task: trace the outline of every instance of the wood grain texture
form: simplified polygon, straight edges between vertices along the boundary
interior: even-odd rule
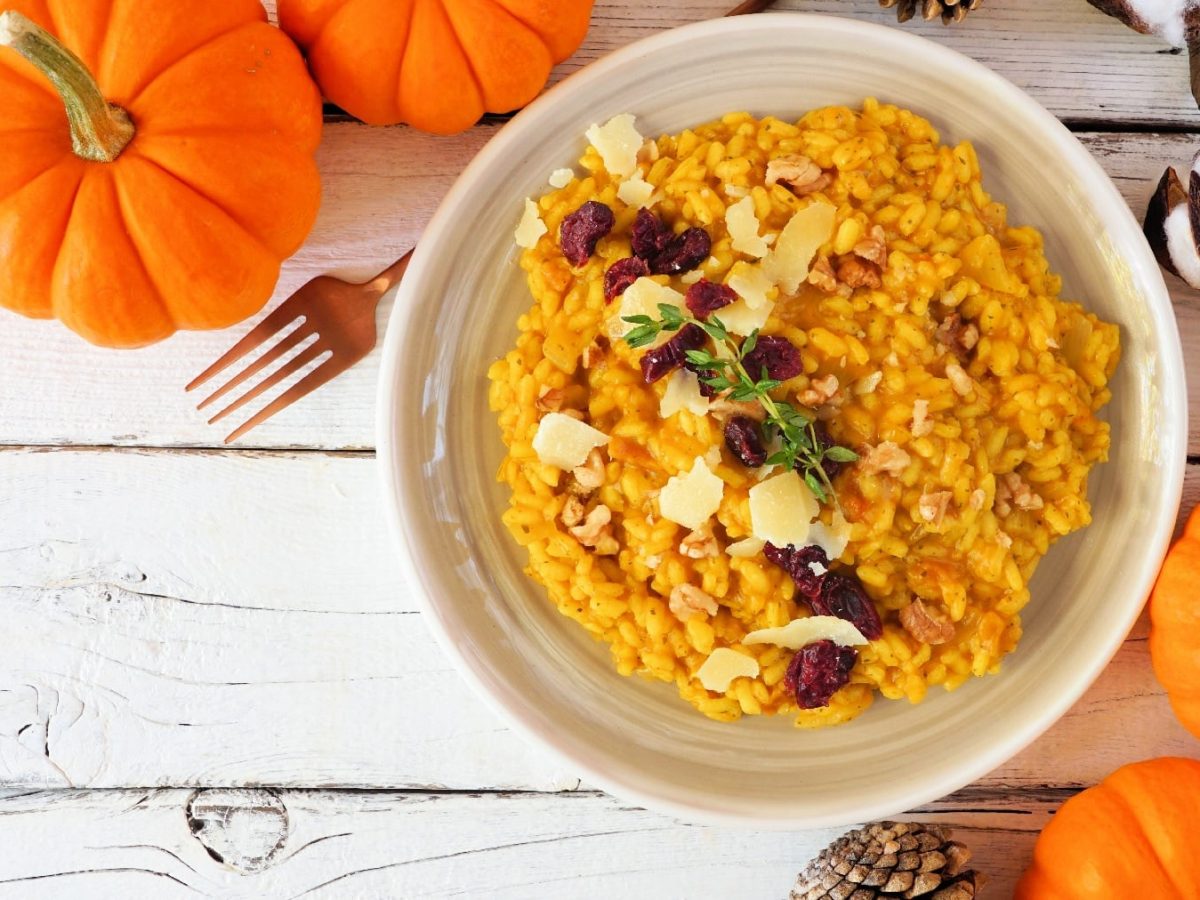
[[[614,897],[653,900],[777,900],[785,895],[805,863],[839,833],[831,830],[788,833],[687,826],[594,792],[569,795],[436,795],[310,791],[168,791],[14,792],[0,795],[0,898],[26,900],[87,896],[90,900],[203,897],[287,900],[472,897],[493,900],[607,900]],[[974,852],[972,865],[990,876],[988,896],[1007,898],[1029,858],[1037,832],[1070,791],[1042,790],[1017,793],[970,789],[915,812],[911,818],[949,823]]]
[[[6,363],[0,370],[0,444],[217,447],[230,428],[209,427],[182,387],[254,325],[253,321],[221,334],[181,334],[156,347],[122,354],[90,347],[54,323],[32,322],[1,312],[0,352]],[[390,263],[415,242],[445,190],[497,126],[488,126],[449,141],[403,129],[374,129],[354,123],[330,125],[319,157],[326,182],[326,200],[312,238],[286,269],[273,305],[311,277],[328,271],[354,278],[367,278]],[[266,424],[238,444],[250,448],[307,448],[361,450],[374,448],[374,405],[379,356],[378,351],[353,370]],[[1147,198],[1166,165],[1187,163],[1200,135],[1081,134],[1140,217]],[[1200,293],[1167,275],[1184,341],[1193,404],[1200,404]],[[1190,451],[1200,455],[1200,419],[1192,422]],[[388,298],[378,311],[381,331],[392,306]]]
[[[435,646],[400,575],[376,496],[375,461],[364,455],[134,451],[0,451],[6,489],[0,497],[0,604],[9,638],[0,659],[0,784],[46,787],[243,786],[561,790],[579,786],[574,774],[530,749],[476,700]],[[1049,733],[983,784],[1088,785],[1123,761],[1167,753],[1195,755],[1200,747],[1176,724],[1149,667],[1143,622],[1096,685]],[[1200,501],[1200,467],[1191,467],[1185,507]]]

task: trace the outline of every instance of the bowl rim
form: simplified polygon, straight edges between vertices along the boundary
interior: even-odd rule
[[[456,179],[426,228],[396,298],[385,335],[378,384],[376,418],[377,456],[389,526],[400,553],[399,565],[438,644],[476,694],[515,732],[589,783],[648,808],[691,822],[761,828],[831,827],[892,816],[948,795],[986,775],[1037,740],[1071,708],[1108,666],[1139,617],[1168,548],[1181,501],[1187,449],[1187,400],[1182,347],[1169,291],[1147,243],[1129,238],[1142,233],[1132,211],[1100,164],[1056,116],[1006,78],[968,56],[920,36],[880,24],[823,14],[779,12],[767,15],[711,19],[662,31],[617,49],[556,84],[519,113],[486,144]],[[870,32],[873,39],[892,44],[898,53],[920,53],[941,67],[964,67],[1020,111],[1051,145],[1048,149],[1076,165],[1094,188],[1091,205],[1105,211],[1104,221],[1122,226],[1118,236],[1130,267],[1139,272],[1162,360],[1164,407],[1169,418],[1185,423],[1172,447],[1166,447],[1163,504],[1132,582],[1139,586],[1123,620],[1115,621],[1106,644],[1098,647],[1087,670],[1076,675],[1073,685],[1031,715],[1028,728],[1005,735],[986,752],[923,781],[904,795],[904,808],[896,809],[896,793],[877,801],[851,801],[837,815],[815,815],[792,809],[766,816],[667,797],[604,770],[605,757],[564,739],[560,732],[547,732],[525,717],[518,706],[488,688],[477,661],[462,651],[447,628],[436,600],[439,580],[420,565],[419,527],[410,528],[424,513],[415,484],[407,484],[394,438],[403,423],[395,376],[404,342],[416,318],[419,297],[435,248],[493,160],[524,141],[542,111],[565,101],[618,68],[637,63],[637,58],[679,44],[712,36],[783,28],[819,29],[846,34]]]

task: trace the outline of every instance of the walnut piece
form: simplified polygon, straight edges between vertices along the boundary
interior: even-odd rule
[[[972,509],[978,511],[982,510],[986,502],[986,492],[981,488],[976,488],[971,494],[969,498],[969,504]]]
[[[922,520],[935,526],[940,527],[944,519],[949,504],[952,499],[952,493],[948,491],[924,493],[918,500],[918,512]]]
[[[560,389],[542,385],[539,390],[538,398],[535,403],[537,409],[543,412],[556,412],[561,411],[564,400],[564,392]]]
[[[798,395],[799,402],[804,406],[815,409],[828,403],[837,393],[839,386],[839,381],[836,375],[830,374],[822,378],[812,380],[809,387]]]
[[[920,599],[914,599],[908,606],[900,610],[899,617],[901,624],[910,635],[923,643],[933,645],[944,644],[955,636],[955,628],[953,624],[935,617]]]
[[[580,498],[574,495],[569,495],[567,498],[560,516],[563,523],[569,529],[579,525],[583,520],[585,516],[585,511],[583,503]]]
[[[807,277],[807,281],[825,293],[833,294],[838,292],[838,284],[835,274],[827,256],[820,256],[812,266]]]
[[[579,541],[583,546],[594,548],[599,555],[615,555],[619,550],[619,545],[611,533],[611,512],[607,506],[600,504],[589,513],[581,524],[569,528],[569,533]]]
[[[855,245],[852,251],[854,255],[874,264],[881,269],[885,268],[887,264],[887,255],[884,230],[880,225],[874,225],[871,230],[869,236]]]
[[[1029,484],[1023,481],[1015,471],[997,477],[997,482],[994,506],[995,513],[999,516],[1007,516],[1014,508],[1027,511],[1033,511],[1043,508],[1044,504],[1043,498],[1034,492]]]
[[[919,399],[913,403],[913,414],[911,432],[914,437],[922,437],[928,435],[933,431],[934,425],[933,421],[929,418],[928,413],[929,404],[927,400]]]
[[[712,401],[708,411],[720,421],[725,421],[736,416],[745,416],[757,422],[766,421],[766,411],[758,401],[737,401],[731,400],[725,395]]]
[[[895,476],[900,475],[910,463],[911,459],[908,453],[892,441],[886,441],[874,447],[868,447],[867,451],[860,464],[862,473],[867,474],[885,473]]]
[[[766,183],[768,187],[780,182],[795,195],[800,196],[822,190],[833,182],[832,176],[824,172],[817,164],[807,157],[799,154],[786,154],[769,161],[766,170]]]
[[[705,523],[699,528],[689,533],[683,540],[679,546],[679,552],[692,559],[714,558],[720,555],[721,549],[709,523]]]
[[[704,612],[711,616],[715,615],[719,609],[715,600],[702,590],[690,584],[675,585],[669,596],[669,607],[672,613],[683,622],[700,612]]]
[[[979,338],[979,332],[977,327],[974,323],[966,322],[959,313],[955,312],[943,320],[936,330],[935,336],[938,341],[952,351],[961,360],[965,361],[968,357],[971,350],[977,345]]]
[[[574,482],[571,488],[572,492],[584,495],[588,495],[599,489],[604,484],[606,472],[604,459],[599,448],[593,448],[584,463],[572,470]]]
[[[874,264],[854,256],[844,258],[839,262],[837,270],[837,279],[852,288],[866,287],[870,289],[875,289],[880,287],[882,283],[880,269]]]
[[[959,395],[963,397],[969,396],[975,389],[975,384],[973,380],[961,366],[955,363],[951,363],[946,366],[946,375],[949,380],[954,391]]]

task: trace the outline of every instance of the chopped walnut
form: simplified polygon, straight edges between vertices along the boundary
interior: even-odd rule
[[[699,528],[689,533],[683,540],[679,546],[679,552],[691,559],[713,558],[719,556],[721,551],[719,543],[713,533],[709,523],[705,523]]]
[[[856,244],[853,248],[854,255],[875,264],[881,269],[885,268],[887,264],[887,255],[884,229],[880,226],[875,224],[867,238]]]
[[[561,513],[561,519],[564,525],[570,528],[577,526],[582,522],[585,516],[585,509],[582,501],[578,496],[570,495],[567,498]]]
[[[908,606],[900,610],[899,618],[902,625],[909,634],[922,643],[933,645],[943,644],[954,638],[955,628],[953,624],[935,617],[920,599],[914,599]]]
[[[812,266],[807,277],[808,282],[824,292],[832,294],[837,292],[839,286],[835,274],[827,256],[820,256]]]
[[[852,288],[866,287],[872,289],[880,288],[882,282],[879,266],[854,256],[844,258],[838,263],[837,276],[839,280]]]
[[[704,612],[711,616],[715,615],[718,611],[718,606],[715,600],[701,589],[689,584],[680,584],[673,588],[669,597],[669,607],[672,613],[683,622],[699,612]]]
[[[923,494],[918,500],[918,510],[920,518],[936,527],[940,527],[944,519],[949,504],[952,498],[952,493],[947,490]]]
[[[1006,516],[1011,512],[1013,507],[1020,510],[1031,511],[1043,508],[1044,504],[1043,498],[1034,492],[1029,484],[1023,481],[1015,471],[997,477],[997,482],[994,509],[998,516]]]
[[[798,399],[801,405],[814,409],[827,404],[838,393],[839,381],[836,375],[830,374],[824,377],[812,380],[809,387],[798,395]]]
[[[725,395],[712,401],[708,411],[720,421],[724,421],[735,416],[745,416],[757,422],[766,421],[766,411],[761,404],[756,401],[737,401],[731,400]]]
[[[887,473],[896,476],[901,474],[911,461],[909,454],[892,441],[886,441],[876,446],[869,447],[860,464],[863,474]]]
[[[976,488],[971,494],[969,498],[969,506],[974,510],[979,511],[983,509],[986,502],[986,492],[981,488]]]
[[[599,362],[604,359],[608,345],[607,339],[602,336],[598,336],[595,340],[584,349],[581,356],[581,364],[584,369],[590,369]]]
[[[979,338],[979,331],[975,324],[964,321],[961,315],[957,312],[946,317],[936,329],[935,336],[938,341],[952,351],[961,360],[966,360],[970,351],[977,345]]]
[[[572,473],[574,481],[572,488],[573,493],[588,495],[599,489],[605,482],[605,463],[599,448],[592,448],[584,464],[573,469]]]
[[[1006,549],[1011,548],[1013,541],[1011,537],[1006,533],[1002,531],[998,531],[996,535],[996,542]]]
[[[797,154],[787,154],[768,161],[766,172],[766,183],[768,187],[780,182],[795,195],[800,196],[822,190],[832,183],[833,178],[808,157]]]
[[[934,425],[928,414],[929,404],[927,400],[923,399],[917,399],[913,405],[913,414],[911,432],[914,437],[922,437],[928,435],[933,431]]]
[[[975,383],[972,379],[962,367],[955,363],[951,363],[946,366],[946,375],[949,380],[954,391],[959,395],[963,397],[969,396],[975,389]]]
[[[546,385],[542,385],[539,390],[538,398],[535,403],[538,410],[545,412],[560,412],[565,398],[563,390],[556,388],[551,388]]]
[[[619,545],[611,533],[611,512],[607,506],[600,504],[588,513],[582,524],[577,525],[568,529],[570,534],[578,540],[583,546],[594,548],[599,555],[615,555],[619,549]]]

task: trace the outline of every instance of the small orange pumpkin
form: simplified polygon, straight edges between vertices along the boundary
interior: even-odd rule
[[[306,51],[312,72],[328,99],[368,124],[383,125],[406,122],[424,131],[450,135],[471,127],[485,112],[502,113],[518,109],[532,100],[544,86],[554,65],[570,56],[581,45],[588,28],[593,0],[278,0],[279,23]]]
[[[314,158],[322,127],[321,99],[293,42],[268,23],[258,0],[108,0],[0,0],[0,87],[0,305],[33,318],[57,318],[91,342],[112,347],[142,346],[181,330],[225,327],[256,313],[273,293],[282,261],[296,251],[312,227],[319,206],[320,184]]]
[[[1169,552],[1150,598],[1151,629],[1149,643],[1151,657],[1157,678],[1166,691],[1174,712],[1184,726],[1200,738],[1200,506],[1192,513],[1182,536]]]
[[[1200,866],[1196,865],[1200,834],[1197,800],[1200,796],[1200,761],[1180,758],[1159,758],[1124,766],[1097,785],[1066,801],[1037,839],[1032,863],[1016,887],[1015,900],[1115,900],[1119,898],[1144,898],[1156,900],[1194,900],[1200,896]]]

